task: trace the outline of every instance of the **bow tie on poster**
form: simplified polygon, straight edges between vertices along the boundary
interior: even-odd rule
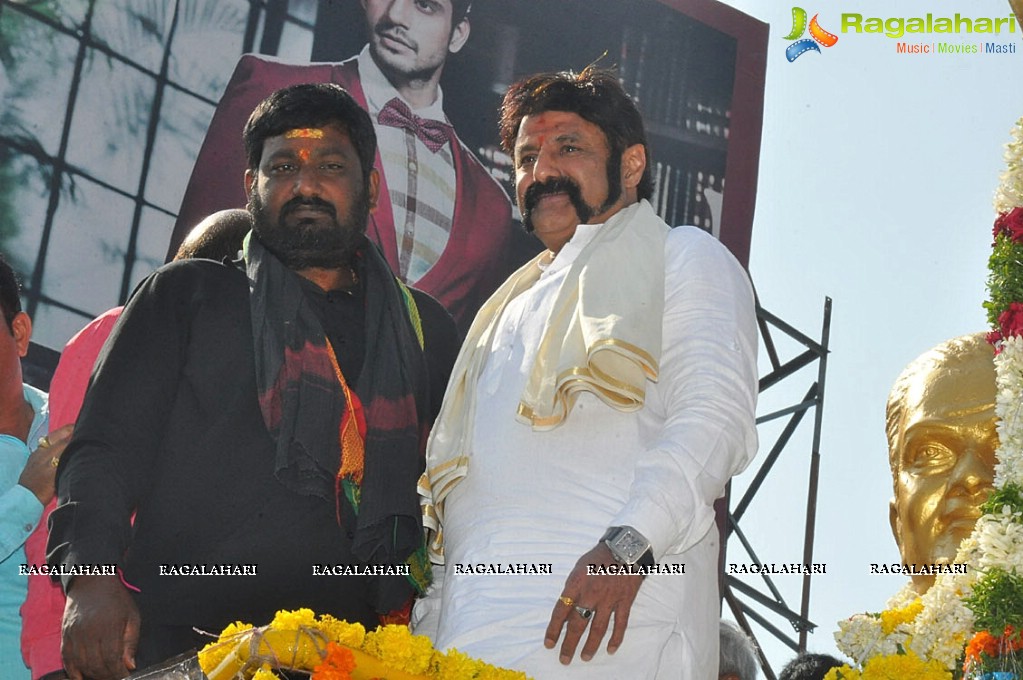
[[[393,98],[384,105],[378,115],[378,121],[381,125],[399,128],[410,131],[431,150],[434,154],[454,137],[452,126],[438,121],[425,119],[415,115],[404,102],[397,98]]]

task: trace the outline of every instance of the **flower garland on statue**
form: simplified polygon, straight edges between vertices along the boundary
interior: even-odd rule
[[[965,574],[939,574],[931,588],[922,597],[908,584],[887,602],[885,610],[879,613],[857,614],[839,623],[839,631],[835,634],[836,644],[841,651],[856,661],[858,668],[846,666],[829,671],[826,680],[900,680],[906,678],[925,680],[951,680],[973,628],[973,616],[962,598],[971,592],[971,586],[976,577],[971,569]],[[960,545],[955,562],[975,564],[976,544],[972,535]]]
[[[991,680],[1023,680],[1023,457],[1023,117],[1015,125],[1005,155],[1007,167],[996,195],[993,251],[989,260],[988,301],[983,303],[994,331],[988,336],[995,348],[996,394],[995,410],[999,440],[993,490],[970,537],[961,543],[955,562],[970,564],[967,574],[939,574],[933,586],[921,597],[908,585],[888,602],[886,611],[875,614],[858,614],[840,623],[835,638],[839,649],[856,661],[857,669],[847,665],[830,671],[825,680],[895,680],[901,678]]]
[[[1006,151],[1007,168],[995,198],[994,242],[989,260],[988,301],[983,304],[994,329],[987,338],[995,347],[996,391],[996,413],[999,442],[994,479],[994,491],[982,507],[983,513],[974,531],[981,556],[978,580],[967,603],[975,615],[975,634],[968,645],[963,669],[967,678],[1023,678],[1023,601],[1023,121],[1022,117],[1016,124]]]
[[[394,680],[527,680],[525,673],[499,668],[453,650],[446,653],[435,650],[427,637],[412,634],[406,626],[384,624],[368,634],[362,624],[343,621],[328,615],[316,616],[309,608],[293,611],[278,611],[270,624],[258,628],[246,623],[236,622],[226,627],[215,642],[210,643],[198,653],[199,665],[210,680],[280,680],[274,669],[311,671],[311,680],[359,680],[375,678]]]

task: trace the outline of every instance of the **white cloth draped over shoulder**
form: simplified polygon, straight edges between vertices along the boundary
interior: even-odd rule
[[[441,499],[445,565],[436,569],[436,584],[415,609],[416,632],[430,635],[440,648],[454,648],[502,666],[523,670],[537,678],[716,678],[718,640],[717,538],[712,505],[731,476],[745,467],[756,451],[757,336],[752,291],[744,271],[720,243],[695,227],[666,228],[643,201],[601,225],[583,225],[546,268],[537,260],[522,269],[485,305],[455,366],[444,409],[456,409],[432,436],[425,489]],[[650,540],[659,565],[684,565],[684,574],[655,574],[645,580],[634,603],[623,644],[613,657],[602,648],[591,661],[560,665],[557,651],[543,648],[544,630],[566,579],[579,558],[596,545],[606,527],[631,524]],[[631,363],[624,380],[606,380],[598,352],[583,351],[579,370],[565,372],[569,338],[589,325],[559,307],[575,288],[599,281],[611,289],[605,311],[621,311],[608,335],[643,351],[619,353],[612,364]],[[549,573],[530,575],[479,574],[465,567],[480,565],[550,565]],[[659,225],[653,243],[626,245],[626,232],[646,221]],[[554,379],[535,380],[541,352]],[[652,309],[654,332],[639,318]],[[437,437],[447,445],[445,458],[437,458]],[[623,408],[616,400],[625,393],[636,397]],[[641,285],[658,286],[655,293],[637,293]],[[619,216],[622,242],[611,233]]]

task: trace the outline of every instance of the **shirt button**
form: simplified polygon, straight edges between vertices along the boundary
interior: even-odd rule
[[[23,527],[23,532],[28,533],[32,532],[33,528],[34,527],[30,524],[25,524]]]

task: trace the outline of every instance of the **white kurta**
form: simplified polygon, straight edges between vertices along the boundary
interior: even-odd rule
[[[494,342],[479,381],[469,472],[446,499],[444,534],[446,567],[429,595],[416,606],[417,632],[431,635],[439,648],[454,648],[497,665],[522,670],[535,678],[652,678],[717,679],[718,654],[717,534],[712,505],[729,478],[747,464],[756,450],[755,411],[757,337],[752,293],[745,273],[723,246],[704,232],[691,227],[674,228],[665,239],[666,292],[660,381],[648,384],[647,402],[639,412],[621,413],[585,392],[564,423],[552,431],[536,432],[514,418],[555,295],[571,263],[599,226],[582,225],[533,287],[509,303],[501,315]],[[543,636],[553,608],[576,561],[597,544],[607,526],[632,525],[651,541],[658,564],[684,563],[684,575],[653,575],[644,580],[632,609],[624,642],[614,656],[606,653],[607,634],[597,655],[589,662],[558,663],[559,649],[544,649]],[[550,575],[456,574],[462,564],[552,564]]]

